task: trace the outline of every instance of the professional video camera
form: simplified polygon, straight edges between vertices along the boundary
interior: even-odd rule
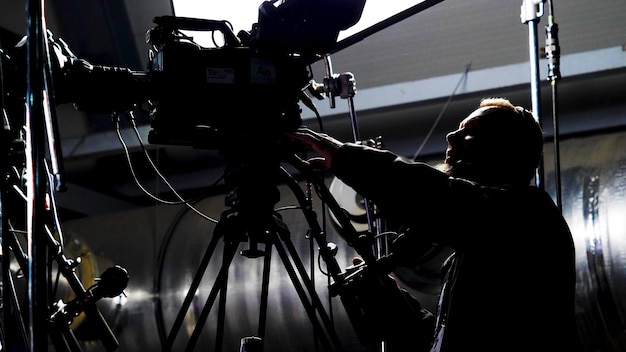
[[[359,21],[366,0],[285,0],[264,2],[260,5],[258,20],[249,32],[242,31],[236,36],[226,21],[220,21],[168,16],[154,18],[156,26],[147,32],[147,42],[151,45],[149,67],[145,73],[119,67],[96,66],[76,57],[62,40],[53,41],[55,63],[59,69],[54,81],[59,103],[72,102],[78,110],[94,112],[111,112],[128,110],[134,106],[147,103],[151,120],[150,143],[189,146],[198,148],[232,150],[236,148],[248,149],[255,139],[271,140],[275,136],[298,127],[301,123],[299,101],[307,98],[303,91],[311,82],[311,74],[307,68],[335,45],[339,31],[350,27]],[[204,31],[221,32],[225,41],[222,46],[207,48],[198,44],[182,31]]]

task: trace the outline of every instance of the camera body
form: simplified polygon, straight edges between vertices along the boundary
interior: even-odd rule
[[[187,145],[202,148],[229,150],[247,149],[258,141],[271,140],[301,125],[299,101],[313,78],[307,68],[335,45],[340,30],[347,29],[360,20],[366,0],[291,0],[286,1],[263,1],[259,7],[258,22],[253,25],[249,33],[242,31],[236,36],[225,21],[220,21],[164,16],[155,18],[156,27],[148,32],[148,41],[152,46],[148,76],[152,128],[148,141],[153,144]],[[179,30],[216,31],[223,33],[225,45],[214,48],[204,48],[190,40]]]
[[[277,51],[264,52],[253,47],[231,43],[218,48],[204,48],[179,33],[177,29],[157,26],[148,33],[152,47],[147,77],[150,83],[149,101],[152,129],[149,135],[149,142],[155,144],[182,145],[213,149],[228,147],[229,144],[237,144],[261,136],[266,139],[297,127],[301,124],[299,102],[299,94],[311,79],[303,57]],[[219,24],[214,21],[193,20],[208,25]]]

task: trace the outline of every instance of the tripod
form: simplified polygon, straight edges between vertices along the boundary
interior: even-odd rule
[[[215,351],[221,351],[223,347],[223,340],[228,277],[229,268],[241,243],[247,243],[247,248],[240,251],[241,255],[250,258],[263,257],[263,271],[257,335],[242,340],[242,348],[252,341],[258,348],[253,351],[262,350],[265,336],[268,303],[270,263],[272,258],[273,248],[277,251],[285,269],[311,322],[316,340],[326,351],[344,351],[331,320],[324,308],[311,279],[307,273],[291,239],[289,230],[281,218],[272,208],[279,198],[275,182],[280,179],[284,180],[296,197],[310,226],[311,237],[315,239],[331,273],[339,274],[340,270],[332,255],[332,250],[326,241],[317,221],[316,214],[308,203],[307,196],[294,178],[274,160],[274,162],[247,160],[243,163],[235,166],[228,181],[236,185],[236,189],[227,196],[227,203],[231,208],[223,212],[205,252],[196,271],[189,289],[167,338],[162,338],[163,351],[171,351],[178,334],[208,265],[220,240],[224,240],[224,249],[221,266],[186,346],[186,351],[192,351],[199,339],[202,329],[219,294],[219,307],[216,326]],[[265,245],[263,250],[259,249],[259,244]]]

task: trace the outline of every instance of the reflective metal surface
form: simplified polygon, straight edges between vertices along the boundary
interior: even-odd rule
[[[569,140],[562,144],[562,175],[563,213],[571,228],[576,246],[577,282],[577,316],[582,339],[588,351],[626,351],[625,307],[626,287],[626,200],[625,196],[626,178],[626,133],[616,133]],[[546,159],[546,168],[553,161]]]
[[[102,261],[121,265],[129,271],[130,281],[125,297],[101,301],[100,306],[119,338],[121,351],[160,351],[159,323],[163,322],[163,330],[169,332],[214,230],[215,226],[192,212],[179,207],[159,206],[153,208],[67,222],[65,232],[82,244],[83,254],[91,253]],[[624,323],[626,288],[626,178],[626,133],[613,133],[563,140],[560,145],[563,204],[563,213],[573,232],[577,253],[577,314],[580,332],[587,351],[626,351],[625,327]],[[265,344],[268,351],[316,351],[310,322],[278,255],[273,252],[271,264]],[[237,254],[229,268],[224,334],[224,351],[238,351],[241,338],[257,334],[263,269],[262,258],[246,258]],[[281,212],[302,261],[309,270],[325,308],[334,319],[337,331],[348,351],[380,350],[376,346],[367,348],[360,346],[338,298],[328,298],[327,288],[329,281],[322,273],[325,267],[318,262],[316,245],[307,238],[307,225],[298,210],[285,210]],[[438,288],[437,273],[441,258],[437,257],[424,266],[408,272],[398,273],[402,284],[415,294],[427,308],[434,309]],[[221,241],[197,291],[174,345],[180,351],[191,335],[221,264]],[[338,245],[337,262],[343,267],[347,267],[356,253],[336,234],[330,218],[320,211],[318,216],[327,222],[328,240]],[[213,351],[216,339],[216,302],[198,340],[197,351]],[[196,207],[216,218],[224,208],[224,197],[203,198]],[[547,144],[545,162],[547,191],[554,192],[551,146]],[[288,190],[281,188],[281,200],[278,206],[294,205],[295,201]],[[87,350],[98,351],[97,343],[86,341]],[[322,209],[317,199],[312,206]],[[528,261],[533,260],[533,253],[528,253]],[[89,341],[89,333],[84,333],[83,338]],[[241,243],[240,249],[245,249],[248,243]],[[536,250],[542,250],[541,243],[537,243]]]

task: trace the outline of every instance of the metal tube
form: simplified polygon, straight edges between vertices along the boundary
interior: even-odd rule
[[[539,66],[538,44],[537,35],[537,24],[540,18],[543,14],[543,0],[524,0],[521,9],[521,20],[528,25],[529,41],[529,56],[531,79],[531,109],[538,123],[542,126],[540,99],[540,92],[539,81],[540,83]],[[535,182],[537,188],[544,189],[544,163],[542,158],[536,171]]]
[[[45,141],[44,104],[47,100],[44,74],[46,67],[44,53],[44,48],[46,41],[46,31],[44,17],[44,1],[27,1],[28,34],[27,39],[27,61],[26,122],[27,127],[26,144],[27,178],[27,229],[28,251],[28,314],[31,351],[43,351],[47,349],[47,342],[46,323],[48,316],[48,300],[46,267],[47,247],[44,225],[45,197],[47,178],[42,164],[45,157]]]
[[[559,131],[557,91],[557,81],[561,78],[560,69],[560,49],[558,39],[558,26],[554,21],[553,4],[551,0],[548,0],[548,24],[546,27],[546,57],[548,61],[548,78],[550,82],[552,90],[553,140],[554,152],[555,186],[556,202],[558,207],[562,210],[562,194],[561,185],[560,162]]]

